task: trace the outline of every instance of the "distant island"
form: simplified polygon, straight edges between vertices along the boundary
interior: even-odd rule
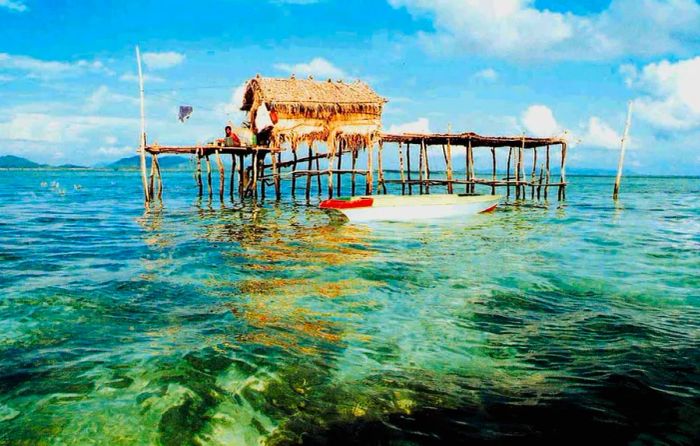
[[[4,155],[0,157],[0,169],[91,169],[95,168],[100,169],[133,170],[140,168],[140,160],[139,156],[134,156],[123,158],[113,162],[101,163],[94,166],[85,166],[73,164],[51,165],[38,163],[23,157],[12,155]],[[189,160],[187,157],[177,156],[167,156],[160,159],[160,165],[162,169],[181,169],[188,166]],[[150,168],[150,156],[147,160],[148,165]]]

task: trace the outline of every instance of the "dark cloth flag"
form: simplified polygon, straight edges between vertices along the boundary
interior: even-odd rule
[[[184,123],[191,115],[193,111],[193,107],[191,106],[180,106],[179,111],[178,119],[182,122]]]

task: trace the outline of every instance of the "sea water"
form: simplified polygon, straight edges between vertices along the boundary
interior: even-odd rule
[[[700,428],[700,178],[625,178],[620,202],[610,200],[613,178],[572,177],[566,203],[511,203],[492,213],[461,221],[354,226],[317,208],[318,198],[263,202],[198,199],[191,172],[165,172],[164,206],[145,211],[137,172],[26,170],[0,173],[0,445],[87,444],[239,445],[272,444],[454,444],[458,442],[583,441],[697,443]]]

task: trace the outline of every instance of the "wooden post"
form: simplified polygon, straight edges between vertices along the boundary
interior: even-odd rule
[[[411,168],[410,147],[410,143],[407,143],[406,147],[407,169],[408,185],[409,195],[412,195],[412,179]]]
[[[292,172],[292,186],[291,191],[292,197],[295,197],[296,185],[296,177],[295,173],[297,168],[297,162],[298,160],[296,150],[296,146],[292,148],[293,157]]]
[[[383,164],[382,160],[383,146],[383,142],[384,141],[380,140],[378,146],[378,194],[381,186],[381,189],[386,196],[387,191],[384,179]]]
[[[265,175],[265,161],[267,154],[264,152],[262,158],[258,157],[257,164],[258,176],[260,180],[260,195],[262,200],[265,200],[266,196],[266,191],[267,183]],[[271,163],[274,163],[274,156],[270,151],[271,159]],[[274,174],[273,176],[273,184],[274,182]]]
[[[333,198],[333,164],[337,142],[334,136],[332,142],[328,146],[328,199]]]
[[[236,183],[235,176],[236,178],[236,155],[233,153],[231,153],[231,180],[229,180],[229,195],[232,201],[233,199],[233,190],[234,186]]]
[[[559,196],[559,200],[566,200],[566,194],[565,190],[566,184],[566,171],[565,173],[566,166],[567,144],[562,142],[561,147],[561,160],[560,177]]]
[[[155,169],[155,164],[153,161],[155,155],[153,153],[151,156],[151,169],[149,179],[149,194],[152,199],[154,196],[154,191]]]
[[[541,165],[540,169],[539,182],[537,189],[537,199],[540,200],[541,195],[541,191],[543,182],[544,174],[544,165]]]
[[[200,198],[203,194],[202,170],[201,164],[201,160],[202,156],[200,152],[200,149],[197,149],[197,156],[196,177],[198,188],[198,194]]]
[[[209,155],[205,155],[207,172],[207,182],[208,186],[209,196],[211,198],[213,194],[212,184],[211,165]]]
[[[406,183],[405,185],[404,166],[404,162],[402,150],[402,144],[403,143],[399,142],[398,147],[399,167],[400,173],[400,177],[402,189],[402,195],[405,195]]]
[[[473,147],[470,138],[469,145],[470,170],[470,176],[471,180],[470,187],[470,193],[475,193],[475,182],[476,178],[475,173],[475,165],[473,151]]]
[[[448,183],[447,188],[449,194],[454,194],[453,185],[453,179],[452,156],[452,151],[450,139],[448,138],[447,142],[446,163],[446,174]]]
[[[310,199],[311,180],[311,176],[309,173],[312,169],[312,158],[313,156],[312,143],[308,141],[308,158],[307,169],[306,184],[306,188],[305,192],[306,200],[309,201]]]
[[[491,147],[492,161],[492,179],[491,194],[494,195],[496,194],[496,186],[495,184],[497,180],[497,166],[496,151],[495,147]]]
[[[367,154],[367,164],[366,187],[366,191],[367,195],[373,195],[373,155],[374,141],[371,141],[369,146],[366,148]]]
[[[537,154],[537,147],[533,147],[533,165],[531,173],[531,199],[534,200],[535,196],[535,182],[536,176]]]
[[[140,159],[140,165],[145,201],[146,205],[150,200],[150,194],[147,186],[145,153],[146,141],[145,116],[144,82],[143,78],[141,60],[140,51],[138,46],[136,46],[136,54],[139,80],[140,100],[140,112],[141,124],[140,145],[140,149],[139,153]]]
[[[277,201],[281,200],[281,189],[280,172],[281,152],[276,152],[278,153],[271,152],[275,189],[276,199]]]
[[[215,158],[217,165],[219,173],[219,192],[220,200],[223,201],[225,186],[225,172],[223,163],[220,156],[220,151],[216,149],[215,154]]]
[[[522,140],[522,144],[519,151],[519,155],[518,159],[519,165],[519,179],[522,184],[520,186],[521,192],[520,190],[520,195],[522,199],[526,199],[526,195],[525,186],[526,180],[524,162],[524,157],[525,137],[523,136]]]
[[[339,149],[338,151],[337,170],[336,177],[337,181],[336,188],[337,192],[336,193],[339,198],[341,195],[341,184],[342,178],[341,174],[342,164],[342,158],[343,152],[345,148],[345,141],[341,140],[338,144]]]
[[[618,163],[618,168],[614,188],[613,195],[613,199],[616,200],[618,199],[622,175],[623,170],[624,158],[631,124],[633,103],[630,101],[628,105],[628,110],[626,123],[621,142],[621,149],[619,158]]]
[[[157,194],[158,200],[162,201],[163,184],[162,180],[162,176],[160,167],[159,162],[157,155],[154,155],[154,160],[156,167],[156,171],[158,179],[158,190]]]
[[[351,179],[351,195],[355,197],[356,191],[356,165],[358,154],[358,148],[357,150],[356,148],[352,150],[352,159],[351,166],[352,170]]]
[[[470,193],[470,186],[469,182],[471,178],[470,160],[471,162],[470,156],[472,144],[471,145],[471,140],[470,138],[468,144],[465,148],[465,193]]]
[[[513,147],[509,147],[509,151],[507,161],[506,177],[507,197],[508,199],[510,196],[510,169],[512,157],[513,149]]]
[[[544,199],[547,200],[548,196],[548,189],[550,182],[551,177],[550,170],[550,145],[546,145],[546,156],[545,173],[546,171],[545,177],[546,183],[545,181],[544,194]]]
[[[424,139],[422,139],[422,145],[421,143],[424,159],[424,165],[423,163],[424,169],[425,191],[426,195],[430,193],[430,172],[428,156],[427,146]]]
[[[242,201],[245,197],[246,189],[245,158],[245,155],[240,153],[239,158],[239,197]]]

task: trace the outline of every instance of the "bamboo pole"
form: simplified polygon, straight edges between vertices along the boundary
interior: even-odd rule
[[[154,196],[154,190],[155,168],[155,163],[153,162],[154,154],[152,154],[151,157],[151,167],[149,179],[149,194],[152,199]]]
[[[252,185],[252,193],[254,198],[257,199],[258,197],[257,185],[258,181],[258,170],[259,166],[258,159],[258,150],[254,150],[251,156],[252,176],[252,180],[248,182]]]
[[[404,162],[402,150],[402,143],[400,142],[399,141],[398,148],[399,166],[401,183],[402,189],[402,195],[405,195],[406,183],[405,185],[404,166]]]
[[[475,167],[474,156],[473,154],[474,152],[472,144],[470,139],[469,143],[469,147],[470,169],[470,177],[471,181],[470,186],[470,193],[475,193],[475,179],[476,181],[475,172]]]
[[[146,145],[145,111],[144,86],[144,80],[143,78],[141,61],[140,50],[138,46],[135,47],[137,62],[139,83],[140,101],[140,118],[141,122],[140,145],[140,149],[139,153],[141,174],[145,200],[146,204],[150,201],[150,194],[147,186],[146,171],[145,149]]]
[[[536,176],[537,154],[537,147],[533,147],[533,164],[531,174],[531,199],[534,200],[535,196],[535,184]]]
[[[366,147],[367,153],[367,173],[366,178],[366,191],[367,195],[373,195],[373,154],[374,144],[373,140],[367,148]]]
[[[631,125],[633,104],[630,100],[628,106],[628,110],[626,122],[621,143],[621,147],[616,178],[614,186],[613,197],[614,200],[617,200],[619,195],[620,187],[622,176],[625,153],[630,129]]]
[[[219,196],[221,201],[223,201],[225,186],[225,171],[223,163],[220,156],[220,151],[216,149],[215,154],[215,160],[218,168],[219,174]]]
[[[470,193],[470,186],[469,184],[471,172],[470,165],[470,154],[472,147],[471,142],[471,138],[465,148],[465,193]]]
[[[239,157],[239,197],[242,201],[245,197],[245,184],[246,180],[245,169],[245,158],[243,154],[240,154]]]
[[[424,171],[425,189],[425,193],[428,194],[430,193],[430,172],[427,146],[424,138],[422,141],[422,150],[424,154],[424,164],[423,164],[425,172]]]
[[[537,189],[537,198],[539,201],[541,196],[541,192],[544,176],[544,165],[542,164],[540,168],[539,183]]]
[[[453,186],[453,179],[452,156],[452,151],[450,139],[448,138],[447,142],[446,163],[446,168],[447,174],[446,172],[448,183],[447,187],[449,195],[454,193]]]

